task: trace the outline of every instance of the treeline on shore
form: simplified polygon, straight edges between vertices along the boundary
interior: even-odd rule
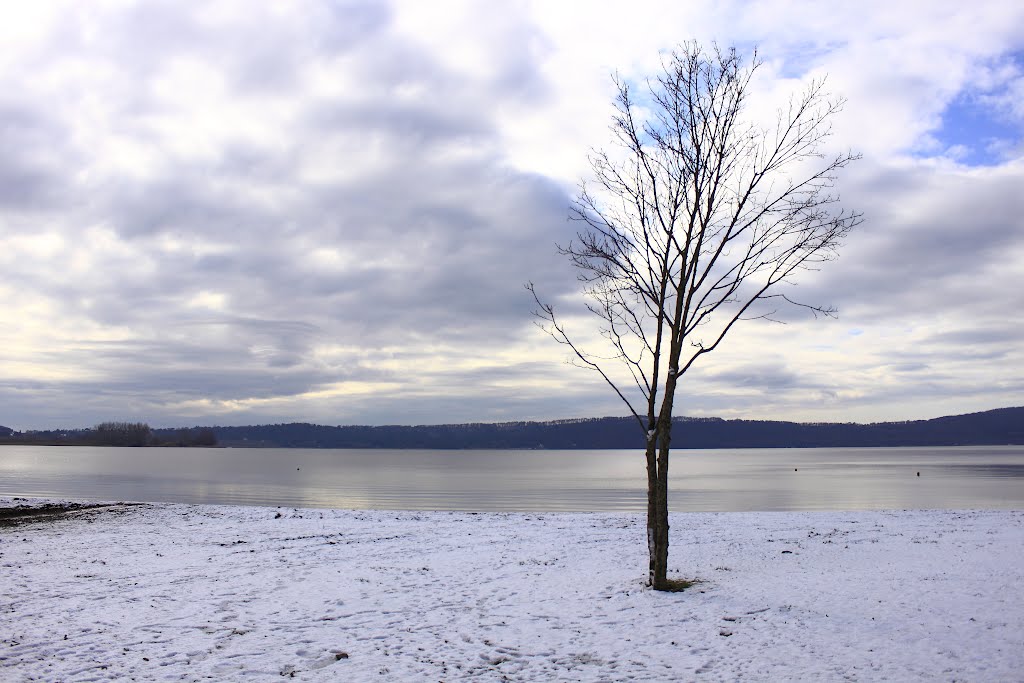
[[[604,418],[535,422],[486,423],[419,426],[325,426],[299,423],[240,427],[216,427],[218,439],[222,445],[321,448],[544,449],[619,449],[644,448],[644,435],[634,418],[608,417]],[[809,423],[677,417],[673,433],[673,448],[866,447],[1024,444],[1024,408],[1007,408],[979,413],[916,421],[865,424],[851,423]]]
[[[19,433],[0,427],[0,443],[133,446],[213,446],[303,448],[558,449],[628,449],[644,447],[644,434],[633,418],[608,417],[604,418],[547,421],[410,426],[329,426],[301,423],[224,427],[195,427],[183,429],[151,429],[143,423],[105,423],[93,429]],[[982,445],[1024,445],[1024,406],[926,420],[876,423],[818,423],[678,417],[673,433],[673,448],[884,447]]]
[[[103,422],[90,429],[53,430],[18,432],[5,427],[0,427],[0,443],[35,445],[81,445],[134,447],[157,446],[195,446],[210,447],[218,445],[215,429],[211,427],[201,427],[166,429],[153,429],[145,422]]]

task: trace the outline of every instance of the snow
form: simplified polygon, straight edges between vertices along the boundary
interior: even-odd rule
[[[643,517],[629,514],[550,514],[357,511],[159,504],[80,510],[0,528],[0,681],[266,681],[284,678],[307,681],[771,681],[1020,681],[1024,676],[1024,511],[941,511],[673,514],[671,561],[679,575],[703,581],[683,593],[657,593],[643,586],[647,564]]]

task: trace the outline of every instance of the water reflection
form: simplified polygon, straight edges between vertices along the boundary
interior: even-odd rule
[[[0,446],[0,495],[178,502],[381,509],[535,511],[645,511],[646,487],[643,453],[629,451],[397,451],[385,450],[60,448]],[[921,508],[1024,508],[1024,447],[920,449],[792,449],[675,451],[671,463],[670,508],[675,511],[740,511]]]

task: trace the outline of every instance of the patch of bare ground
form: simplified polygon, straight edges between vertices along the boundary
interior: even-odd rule
[[[113,511],[122,512],[131,507],[146,505],[143,503],[68,503],[18,504],[6,507],[0,507],[0,528],[18,526],[24,524],[39,522],[50,522],[75,517]]]

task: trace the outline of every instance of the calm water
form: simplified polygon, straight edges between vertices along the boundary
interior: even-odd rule
[[[0,446],[0,495],[134,501],[383,509],[511,511],[645,511],[645,476],[643,452],[616,450],[574,451],[495,451],[139,448]],[[930,508],[1024,509],[1024,447],[679,450],[673,453],[670,471],[670,509],[677,511],[820,510]]]

